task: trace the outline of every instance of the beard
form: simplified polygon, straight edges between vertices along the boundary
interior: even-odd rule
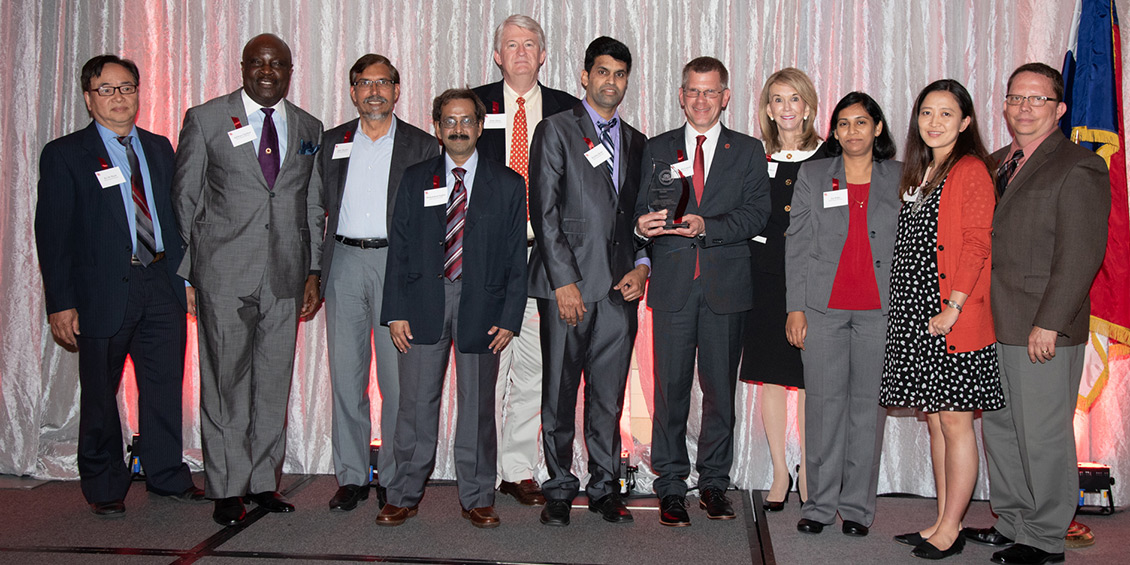
[[[389,116],[389,112],[373,111],[364,111],[359,108],[360,115],[371,121],[382,121]],[[373,105],[384,105],[388,103],[388,100],[378,95],[373,95],[364,99],[363,102],[366,106],[364,107],[370,107]]]

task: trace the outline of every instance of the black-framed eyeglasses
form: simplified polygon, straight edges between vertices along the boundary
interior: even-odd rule
[[[1044,105],[1049,101],[1057,101],[1057,99],[1053,97],[1043,96],[1032,96],[1006,95],[1005,100],[1006,104],[1012,106],[1020,106],[1026,99],[1031,107],[1040,107]]]
[[[126,84],[117,86],[104,85],[97,87],[99,88],[89,90],[89,92],[97,92],[100,96],[105,97],[113,96],[115,92],[119,92],[123,95],[131,95],[137,93],[138,86],[134,84]]]
[[[369,79],[359,79],[353,82],[352,86],[366,89],[375,86],[380,89],[383,89],[397,84],[397,81],[383,78],[373,80]]]
[[[443,129],[454,129],[458,124],[466,128],[470,128],[477,124],[478,122],[476,118],[471,116],[465,116],[458,120],[454,117],[450,117],[450,116],[441,120],[440,124]]]

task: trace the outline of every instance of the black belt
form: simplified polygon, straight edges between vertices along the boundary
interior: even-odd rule
[[[357,247],[364,249],[376,249],[383,248],[388,246],[388,240],[383,238],[374,238],[356,239],[345,237],[341,235],[335,235],[333,239],[346,245]]]
[[[152,264],[162,260],[166,256],[164,251],[156,253],[150,264]],[[145,266],[135,255],[131,257],[131,266]]]

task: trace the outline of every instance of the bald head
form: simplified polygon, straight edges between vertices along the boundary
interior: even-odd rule
[[[291,51],[288,45],[278,36],[271,34],[261,34],[248,41],[243,50],[241,65],[244,89],[252,100],[265,107],[272,107],[287,95],[292,67]]]

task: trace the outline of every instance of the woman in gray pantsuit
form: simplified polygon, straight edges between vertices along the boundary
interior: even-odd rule
[[[899,208],[898,184],[902,164],[892,160],[896,151],[880,107],[869,95],[853,91],[839,101],[832,113],[828,144],[835,158],[804,164],[799,171],[786,238],[786,334],[791,344],[802,349],[806,390],[806,456],[808,497],[796,529],[803,533],[818,534],[840,514],[845,535],[866,536],[873,517],[885,412],[878,403],[886,330],[890,272]]]

